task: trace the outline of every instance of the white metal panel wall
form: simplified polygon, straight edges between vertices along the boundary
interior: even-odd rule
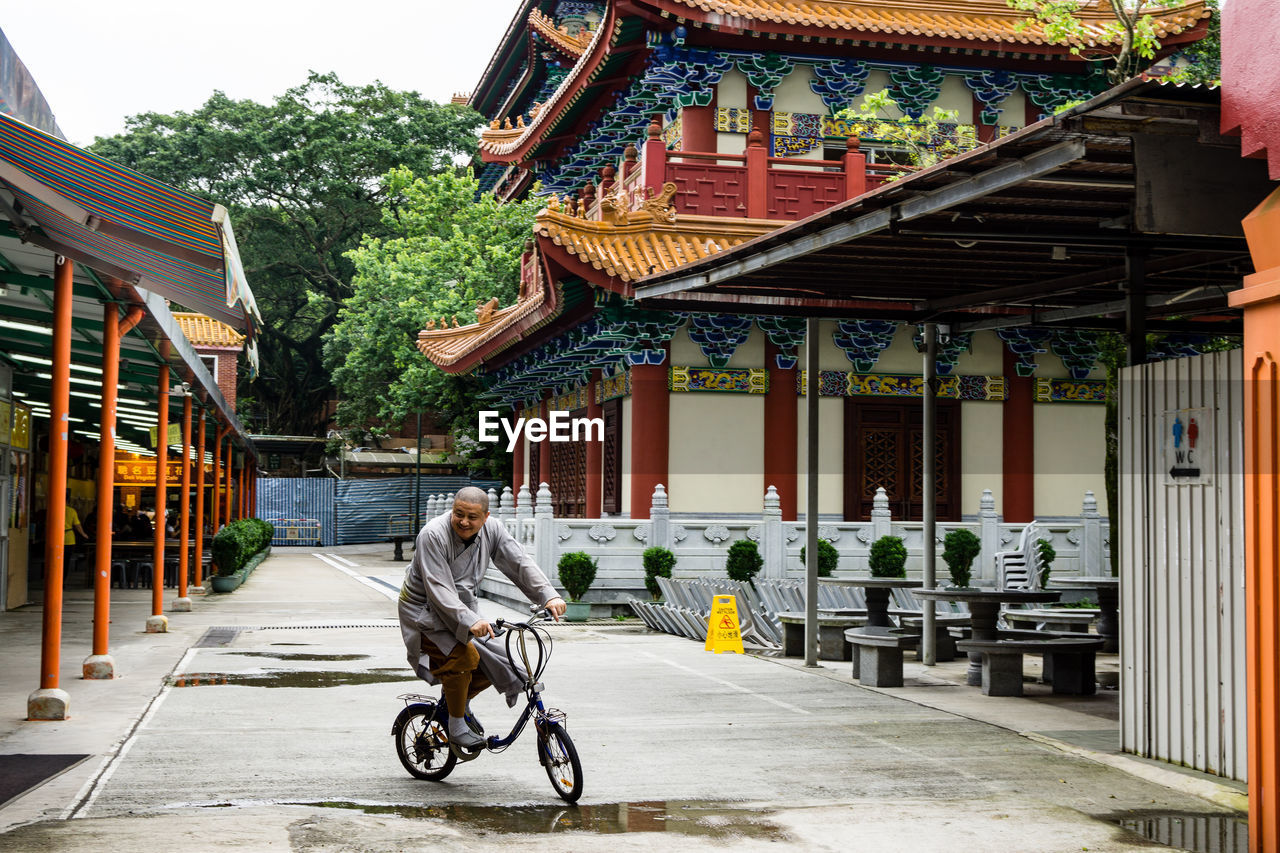
[[[1243,532],[1243,367],[1239,349],[1126,369],[1121,372],[1120,446],[1121,702],[1121,747],[1126,751],[1179,764],[1241,781],[1246,778],[1245,725],[1245,632]],[[1166,453],[1167,413],[1190,408],[1212,408],[1213,473],[1200,482],[1178,482],[1169,477]]]

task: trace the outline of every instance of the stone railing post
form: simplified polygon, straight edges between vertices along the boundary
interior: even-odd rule
[[[500,508],[499,505],[499,493],[491,487],[487,492],[489,511],[492,513],[497,514]]]
[[[651,188],[654,195],[660,194],[666,178],[666,145],[662,138],[661,116],[656,114],[651,117],[651,122],[647,129],[647,137],[643,147],[643,159],[641,163],[643,186]]]
[[[759,219],[766,218],[768,205],[768,159],[770,152],[765,146],[765,135],[757,129],[753,129],[748,135],[748,141],[745,153],[746,159],[746,212],[748,218]]]
[[[770,485],[765,493],[760,543],[762,556],[764,560],[763,573],[764,577],[780,578],[785,577],[785,538],[782,525],[782,514],[779,495],[775,487]]]
[[[522,545],[528,545],[532,536],[533,520],[533,497],[528,485],[522,484],[519,490],[515,512],[515,517],[513,534]]]
[[[556,568],[558,544],[554,531],[554,523],[552,494],[547,483],[543,482],[539,486],[534,513],[534,561],[549,577],[554,576],[558,581],[558,572]]]
[[[505,486],[499,499],[497,511],[499,518],[505,522],[506,519],[514,518],[515,514],[515,496],[510,487]]]
[[[995,510],[995,503],[992,491],[984,488],[981,496],[979,513],[981,550],[974,575],[974,580],[986,580],[994,582],[995,576],[995,554],[1000,548],[999,517]]]
[[[892,520],[886,490],[882,487],[878,487],[873,499],[873,506],[870,514],[873,528],[873,542],[892,533]]]
[[[674,543],[671,530],[668,497],[664,486],[660,483],[655,488],[651,499],[650,512],[650,538],[648,543],[650,547],[660,547],[670,550],[674,550]]]
[[[1099,513],[1095,492],[1087,490],[1084,497],[1081,514],[1083,531],[1080,548],[1081,574],[1087,576],[1098,576],[1110,574],[1104,570],[1103,549],[1102,518]]]
[[[843,158],[843,168],[845,179],[845,199],[855,198],[865,193],[867,189],[866,158],[859,150],[859,138],[855,135],[846,139],[846,152]]]

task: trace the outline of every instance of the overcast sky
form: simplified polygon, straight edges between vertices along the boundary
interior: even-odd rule
[[[366,0],[359,2],[324,0],[226,0],[205,4],[168,0],[119,0],[115,3],[80,0],[37,0],[2,4],[0,27],[35,79],[69,140],[81,146],[124,129],[124,117],[147,111],[169,112],[196,109],[217,89],[232,97],[268,102],[289,87],[301,83],[309,70],[335,71],[344,82],[358,84],[378,79],[393,88],[418,91],[432,100],[446,101],[456,92],[472,91],[521,0]]]

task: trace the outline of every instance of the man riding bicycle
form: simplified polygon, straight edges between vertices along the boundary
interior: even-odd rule
[[[484,746],[484,738],[471,730],[465,719],[469,700],[492,684],[513,706],[525,680],[512,666],[500,649],[491,649],[485,641],[495,636],[492,625],[478,613],[477,589],[490,561],[512,581],[532,603],[540,603],[558,620],[567,607],[545,576],[501,522],[490,518],[488,494],[476,487],[465,487],[457,492],[451,510],[427,522],[416,538],[414,557],[407,569],[399,598],[398,613],[410,667],[429,684],[441,684],[449,715],[449,739],[457,745],[471,749]]]

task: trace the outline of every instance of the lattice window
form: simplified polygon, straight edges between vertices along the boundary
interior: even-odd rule
[[[868,430],[863,433],[865,456],[863,460],[861,492],[865,499],[872,499],[878,487],[883,487],[892,500],[900,495],[899,472],[900,468],[899,459],[901,433],[897,430]]]
[[[948,460],[950,448],[949,434],[945,431],[945,426],[935,433],[935,495],[945,496],[949,493],[951,484],[949,475],[950,467]],[[913,430],[911,436],[911,452],[909,478],[912,502],[922,502],[924,495],[922,486],[923,466],[923,431]]]
[[[604,423],[604,439],[602,453],[602,511],[609,513],[621,513],[622,506],[622,400],[616,399],[603,403],[602,412]]]

